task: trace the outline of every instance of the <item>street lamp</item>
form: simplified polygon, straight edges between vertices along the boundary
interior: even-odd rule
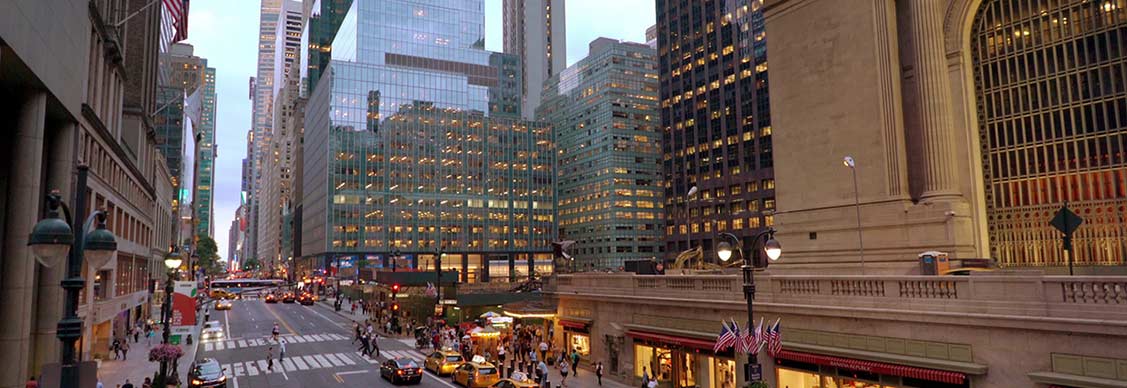
[[[753,250],[753,255],[749,257],[744,254],[740,238],[730,233],[721,233],[719,238],[730,241],[721,241],[717,246],[717,254],[719,259],[724,262],[732,258],[733,252],[738,252],[745,264],[741,267],[744,282],[743,287],[747,304],[749,330],[753,320],[753,303],[755,292],[755,286],[753,272],[755,268],[766,268],[768,264],[760,259],[761,251],[765,253],[771,261],[777,261],[782,253],[781,245],[774,237],[775,229],[768,228],[755,235],[752,241],[753,249],[758,245],[762,247]],[[752,375],[761,375],[761,368],[756,357],[749,353],[745,372],[747,381],[752,381]]]
[[[66,256],[66,278],[60,282],[66,293],[64,316],[57,324],[57,336],[63,344],[60,382],[63,387],[73,387],[79,385],[79,372],[75,346],[83,331],[83,320],[77,316],[79,293],[86,281],[81,277],[82,266],[85,259],[95,269],[101,268],[112,258],[117,247],[115,236],[106,229],[106,214],[98,209],[86,216],[88,166],[81,164],[77,166],[77,177],[73,216],[57,191],[53,191],[47,195],[48,217],[36,223],[29,237],[28,244],[39,262],[48,267],[58,264]],[[90,233],[86,233],[96,220],[96,228]],[[66,218],[60,218],[60,207]],[[85,222],[78,224],[74,223],[85,218]],[[78,228],[72,233],[72,225]]]
[[[168,344],[170,339],[171,329],[170,331],[172,313],[172,309],[173,279],[177,270],[183,262],[182,256],[175,245],[171,245],[169,253],[165,256],[164,263],[168,271],[164,291],[164,303],[162,309],[162,344]],[[154,382],[154,386],[163,387],[168,379],[168,366],[167,361],[163,360],[161,362],[159,374]]]
[[[862,233],[861,214],[859,202],[859,193],[857,177],[857,168],[854,159],[850,156],[845,156],[843,159],[843,165],[847,167],[851,170],[853,180],[855,203],[857,226],[857,230],[859,245],[859,250],[862,275],[865,271],[864,266],[865,263]]]

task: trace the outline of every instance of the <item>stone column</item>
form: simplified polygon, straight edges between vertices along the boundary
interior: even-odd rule
[[[921,199],[937,199],[959,196],[955,173],[956,164],[954,160],[954,130],[951,123],[951,94],[947,76],[946,56],[944,46],[943,23],[946,1],[911,1],[898,3],[909,6],[910,19],[909,30],[914,43],[915,67],[918,80],[914,83],[919,104],[919,133],[923,146],[923,159],[924,189]]]
[[[59,361],[61,344],[56,335],[58,322],[63,314],[65,293],[59,284],[65,276],[65,266],[60,265],[54,268],[39,266],[37,290],[38,294],[35,306],[35,319],[32,336],[33,363],[31,373],[38,374],[42,365]],[[73,174],[75,164],[77,127],[75,123],[68,122],[52,129],[50,136],[46,136],[48,150],[47,164],[44,171],[47,175],[47,184],[43,191],[58,189],[64,200],[69,202],[74,197]]]
[[[0,373],[0,387],[20,387],[28,379],[29,349],[32,319],[36,260],[26,244],[32,228],[39,218],[39,206],[44,195],[40,186],[40,174],[42,170],[43,142],[45,127],[47,95],[42,91],[29,91],[20,110],[12,140],[9,170],[10,183],[8,187],[3,252],[0,264],[0,322],[0,364],[7,368],[4,373]]]

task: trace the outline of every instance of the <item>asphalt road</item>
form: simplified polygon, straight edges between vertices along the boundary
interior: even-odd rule
[[[379,376],[379,364],[390,355],[414,358],[421,364],[425,354],[396,339],[380,338],[379,343],[382,354],[376,361],[360,356],[357,344],[352,344],[352,322],[320,304],[305,306],[298,304],[267,304],[260,300],[235,300],[231,311],[212,312],[210,319],[220,321],[226,330],[227,339],[218,341],[211,340],[201,343],[196,358],[215,358],[227,371],[229,388],[286,387],[391,387],[390,383]],[[439,378],[426,371],[421,387],[447,388],[454,387],[448,377]],[[271,330],[275,322],[280,326],[282,340],[286,342],[286,354],[280,361],[278,345],[271,340]],[[267,367],[268,351],[272,346],[275,360],[272,372]]]

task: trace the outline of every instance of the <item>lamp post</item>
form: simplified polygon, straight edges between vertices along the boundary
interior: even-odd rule
[[[855,160],[850,156],[845,156],[843,159],[843,164],[851,170],[854,188],[855,206],[856,211],[857,229],[861,267],[862,275],[865,271],[865,264],[862,232],[861,215],[859,203],[859,188],[857,178],[857,170]]]
[[[164,259],[164,263],[168,271],[164,291],[164,302],[162,308],[162,344],[168,344],[170,340],[170,334],[171,318],[173,314],[172,307],[172,295],[174,291],[173,280],[176,274],[176,270],[182,263],[182,257],[175,245],[172,245],[169,252]],[[160,371],[154,382],[154,386],[159,387],[164,387],[168,378],[168,365],[167,361],[162,360],[160,366]]]
[[[113,257],[117,247],[115,236],[106,227],[106,213],[97,210],[86,216],[88,166],[81,164],[77,166],[77,182],[72,214],[56,190],[47,195],[48,216],[35,224],[29,237],[29,245],[40,263],[48,267],[58,264],[64,255],[67,259],[65,279],[60,282],[66,293],[64,316],[57,324],[57,336],[63,344],[60,382],[62,387],[76,387],[79,383],[79,371],[75,345],[82,335],[83,321],[77,314],[79,292],[85,285],[85,281],[81,276],[83,262],[89,259],[89,264],[96,269],[101,268]],[[96,220],[96,228],[89,233],[85,233]],[[65,215],[65,219],[59,217],[60,206]],[[85,218],[85,222],[78,224],[74,223]],[[72,225],[78,229],[72,231]]]
[[[721,241],[717,246],[717,256],[723,262],[729,261],[734,251],[738,252],[745,264],[741,267],[743,278],[743,288],[747,305],[749,330],[753,320],[753,302],[756,289],[753,274],[754,268],[766,268],[769,263],[760,260],[760,251],[764,251],[772,262],[778,260],[782,252],[781,245],[774,238],[775,229],[768,228],[755,235],[752,242],[754,254],[750,257],[744,254],[740,238],[730,233],[722,233],[718,236],[723,240],[729,240],[733,242]],[[761,370],[758,361],[755,356],[749,353],[745,373],[747,382],[752,382],[752,375],[761,375]],[[760,248],[755,247],[761,244]]]

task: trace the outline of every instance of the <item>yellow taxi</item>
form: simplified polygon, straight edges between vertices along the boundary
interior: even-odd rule
[[[465,363],[455,369],[452,375],[452,381],[467,388],[484,388],[489,387],[499,381],[499,372],[497,368],[490,363],[482,361],[483,362],[471,362]]]
[[[225,290],[218,289],[214,289],[210,291],[210,295],[211,299],[233,299],[237,298],[237,295]]]
[[[432,353],[428,355],[424,363],[425,368],[439,375],[444,375],[453,373],[455,369],[463,364],[464,360],[461,354],[452,350],[444,349]]]
[[[510,378],[501,379],[490,387],[492,388],[538,388],[539,385],[522,372],[514,372]]]

